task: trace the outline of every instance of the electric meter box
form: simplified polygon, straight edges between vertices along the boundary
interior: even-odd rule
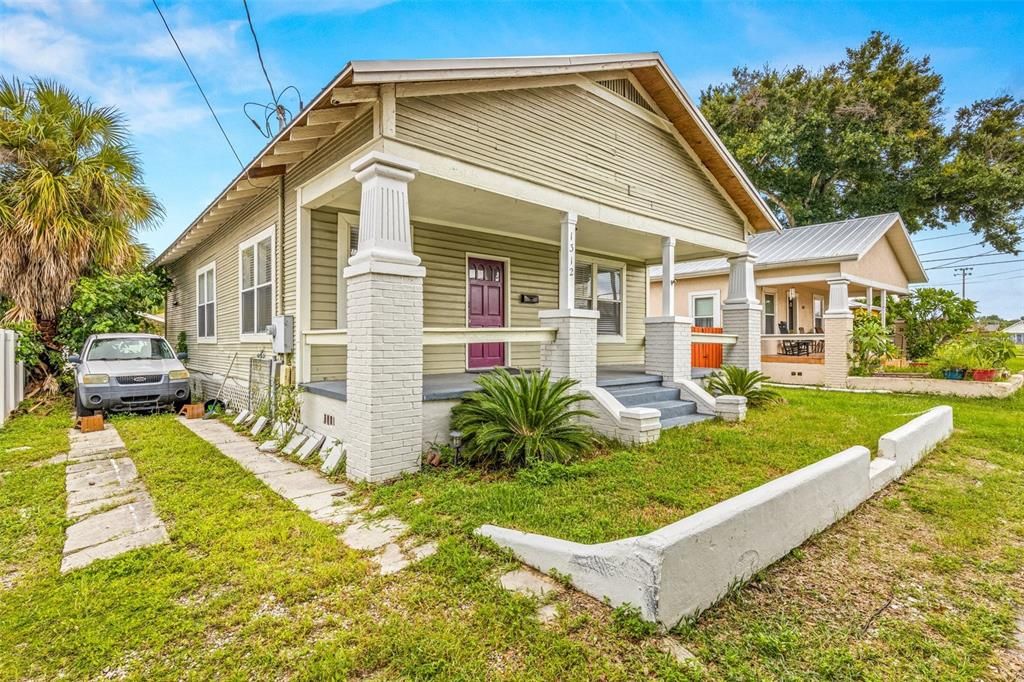
[[[272,324],[266,328],[272,339],[272,349],[275,354],[288,354],[293,352],[294,332],[294,317],[290,315],[272,317]]]

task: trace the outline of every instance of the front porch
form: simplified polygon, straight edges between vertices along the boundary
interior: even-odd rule
[[[465,393],[476,390],[475,377],[492,367],[550,370],[553,377],[572,377],[591,398],[595,431],[637,443],[657,438],[660,429],[715,415],[715,400],[691,382],[690,341],[722,344],[733,363],[752,367],[757,361],[756,319],[751,259],[738,254],[746,243],[650,220],[624,219],[611,210],[595,210],[587,216],[551,204],[543,193],[528,200],[436,176],[412,161],[375,150],[356,161],[333,188],[317,178],[299,190],[297,261],[296,369],[298,382],[304,387],[303,423],[347,443],[349,477],[381,481],[418,468],[424,446],[448,440],[448,412]],[[691,334],[691,320],[676,316],[670,305],[660,317],[647,317],[646,265],[695,257],[714,252],[734,258],[737,281],[734,318],[720,335]],[[684,393],[690,383],[699,396],[691,401]],[[729,403],[728,417],[739,417],[740,408]]]

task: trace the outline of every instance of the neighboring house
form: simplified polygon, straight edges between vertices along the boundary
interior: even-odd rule
[[[757,298],[761,303],[762,371],[773,380],[788,383],[844,386],[848,372],[847,343],[854,308],[871,309],[888,323],[887,299],[909,294],[909,285],[928,280],[899,214],[894,213],[757,234],[747,243],[753,256]],[[678,263],[675,267],[675,300],[678,313],[693,318],[694,326],[715,327],[721,326],[721,302],[727,298],[729,268],[725,259],[717,258]],[[662,268],[651,268],[651,311],[659,308],[662,296]]]
[[[376,482],[419,468],[424,444],[448,440],[448,412],[479,372],[498,366],[551,369],[553,375],[574,377],[590,395],[596,429],[624,440],[651,441],[663,427],[742,410],[734,401],[714,400],[690,382],[689,324],[668,307],[664,316],[645,320],[648,264],[705,255],[731,258],[735,295],[726,312],[725,354],[731,363],[756,367],[760,357],[759,318],[746,239],[756,231],[780,228],[756,191],[656,53],[560,57],[352,62],[225,189],[155,262],[166,267],[175,281],[166,312],[168,337],[187,332],[190,367],[211,396],[237,353],[233,378],[245,381],[250,360],[260,354],[291,364],[304,391],[303,423],[346,442],[348,476]],[[294,336],[284,339],[282,316],[294,316]],[[227,399],[239,405],[246,394],[226,384]],[[280,336],[273,346],[266,327],[274,320]]]
[[[1002,332],[1008,334],[1014,343],[1020,345],[1024,345],[1024,319],[1003,329]]]

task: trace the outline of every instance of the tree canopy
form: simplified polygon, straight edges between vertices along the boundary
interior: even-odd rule
[[[47,346],[53,348],[58,315],[68,304],[79,276],[101,271],[122,272],[139,266],[144,252],[137,239],[138,231],[152,224],[162,211],[157,201],[142,183],[142,170],[129,142],[123,118],[115,109],[95,106],[55,82],[35,80],[28,83],[0,78],[0,294],[12,304],[5,317],[8,321],[29,320],[35,322]]]
[[[918,288],[910,296],[902,298],[892,305],[892,316],[905,322],[906,353],[911,360],[929,357],[938,346],[970,329],[974,324],[977,310],[975,302],[968,299],[962,299],[953,292],[946,289],[932,288]]]
[[[731,82],[710,87],[701,93],[701,110],[785,225],[794,226],[895,211],[900,212],[911,232],[964,221],[997,250],[1017,253],[1024,228],[1024,102],[1005,95],[981,100],[956,112],[951,129],[944,129],[943,82],[927,56],[914,58],[902,43],[876,31],[859,47],[847,49],[845,59],[815,72],[800,66],[786,70],[735,68]]]

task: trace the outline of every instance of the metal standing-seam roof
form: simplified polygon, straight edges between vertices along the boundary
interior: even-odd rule
[[[898,213],[889,213],[873,216],[785,229],[780,232],[763,232],[751,235],[748,241],[748,251],[757,257],[756,268],[858,259],[864,255],[895,226],[905,239],[904,255],[909,258],[903,262],[911,281],[926,281],[924,273]],[[714,258],[677,263],[674,270],[676,277],[718,273],[729,271],[726,258]],[[662,274],[660,265],[650,268],[651,279],[660,279]]]

